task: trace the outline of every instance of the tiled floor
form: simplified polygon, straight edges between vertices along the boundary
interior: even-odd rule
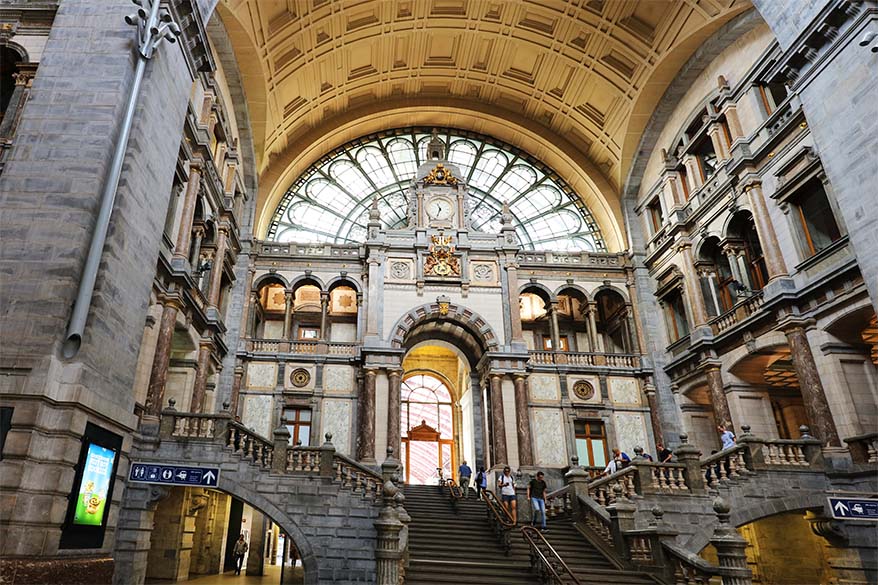
[[[244,574],[236,576],[233,571],[218,575],[212,575],[195,578],[184,582],[196,585],[279,585],[281,576],[281,568],[277,566],[265,565],[264,576],[249,576]],[[301,566],[294,569],[287,567],[284,570],[284,585],[297,585],[303,583],[303,575]],[[290,570],[294,571],[292,577],[288,574]]]

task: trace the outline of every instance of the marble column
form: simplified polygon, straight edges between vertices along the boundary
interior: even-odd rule
[[[218,310],[219,306],[222,278],[227,245],[228,229],[226,226],[221,226],[217,231],[217,239],[213,265],[210,276],[210,283],[208,291],[208,301],[211,306]]]
[[[238,405],[240,397],[240,391],[244,374],[244,369],[242,365],[237,365],[234,370],[234,374],[230,400],[229,411],[233,418],[233,421],[238,415]]]
[[[164,299],[160,301],[163,306],[163,310],[159,326],[158,337],[151,370],[144,410],[148,415],[159,416],[163,407],[162,403],[166,384],[173,337],[177,313],[183,307],[179,299]]]
[[[524,374],[516,374],[513,376],[514,386],[516,417],[516,426],[519,455],[519,466],[524,467],[528,467],[533,466],[534,462],[529,414],[527,384],[527,376]]]
[[[291,329],[291,323],[293,300],[293,295],[292,291],[285,291],[285,310],[284,314],[283,337],[284,340],[289,340],[292,332]]]
[[[745,179],[743,186],[744,190],[747,194],[757,233],[763,252],[769,281],[782,277],[787,276],[787,270],[766,205],[761,181],[756,178]]]
[[[202,412],[206,389],[208,375],[210,364],[210,356],[212,348],[212,342],[209,338],[200,340],[196,372],[192,395],[189,410],[191,412]]]
[[[257,306],[259,301],[258,292],[253,291],[249,298],[249,302],[245,303],[246,329],[244,337],[257,337],[256,332],[256,324]]]
[[[715,151],[718,161],[721,162],[730,159],[729,147],[723,130],[719,124],[713,124],[708,128],[708,133]]]
[[[194,239],[194,243],[192,246],[192,251],[190,257],[190,265],[192,273],[198,271],[201,246],[205,232],[203,227],[199,225],[193,228]]]
[[[707,324],[708,319],[708,315],[700,281],[696,273],[691,250],[691,243],[687,242],[678,246],[678,251],[682,257],[680,264],[686,286],[685,286],[693,321],[693,329]]]
[[[731,418],[730,409],[725,391],[719,364],[708,363],[705,368],[706,375],[709,393],[713,409],[715,421],[716,425],[722,425],[731,430],[733,427]]]
[[[491,416],[493,431],[493,435],[492,439],[493,447],[492,451],[493,457],[492,462],[492,466],[505,465],[508,461],[502,391],[502,381],[503,375],[498,373],[492,373],[489,377],[491,404]]]
[[[798,378],[805,409],[809,420],[812,434],[823,441],[824,445],[835,447],[842,446],[818,371],[804,327],[794,326],[784,331],[789,344],[794,368]]]
[[[726,118],[728,128],[733,143],[739,138],[743,137],[744,135],[737,112],[736,106],[733,104],[729,104],[724,107],[723,112]]]
[[[177,240],[174,251],[173,258],[180,261],[188,260],[190,252],[190,245],[195,211],[201,184],[203,161],[197,157],[189,161],[189,175],[184,200]]]
[[[388,376],[389,380],[388,393],[387,440],[387,446],[393,448],[395,456],[399,457],[401,436],[400,421],[401,397],[401,380],[402,370],[393,368],[388,370]]]
[[[590,351],[594,353],[603,353],[602,344],[600,341],[600,335],[598,334],[596,320],[597,304],[594,302],[590,302],[588,308],[588,328],[590,347]]]
[[[651,425],[654,437],[656,443],[664,443],[662,422],[655,385],[647,381],[644,385],[644,394],[646,395],[648,407],[650,412]]]
[[[375,462],[375,401],[377,368],[365,368],[364,381],[358,400],[358,413],[357,460],[362,461]],[[400,455],[395,451],[396,456]]]

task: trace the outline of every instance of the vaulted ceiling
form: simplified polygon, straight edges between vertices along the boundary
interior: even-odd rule
[[[347,0],[224,0],[218,10],[235,48],[248,101],[260,174],[256,234],[263,235],[279,198],[301,171],[337,146],[369,133],[393,127],[431,124],[457,127],[492,135],[531,153],[556,170],[584,199],[603,229],[610,250],[626,247],[618,195],[645,126],[666,86],[699,45],[723,24],[750,7],[749,0]]]

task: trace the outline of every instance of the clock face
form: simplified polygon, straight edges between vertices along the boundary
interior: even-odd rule
[[[446,220],[452,217],[453,211],[452,203],[447,200],[443,199],[435,199],[429,203],[427,211],[431,219],[438,220]]]

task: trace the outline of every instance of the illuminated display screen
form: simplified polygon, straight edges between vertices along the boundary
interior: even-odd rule
[[[89,443],[82,478],[78,492],[73,520],[73,524],[87,526],[101,526],[104,519],[109,490],[111,483],[115,459],[117,455],[116,451],[94,444]]]

